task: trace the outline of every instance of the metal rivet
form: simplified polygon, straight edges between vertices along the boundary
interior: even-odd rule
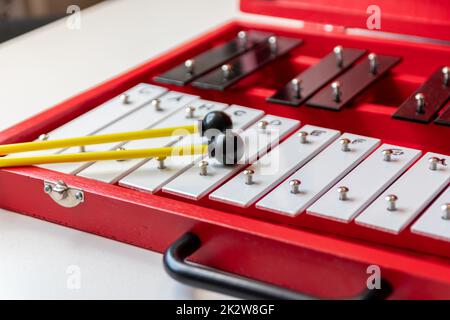
[[[341,150],[345,152],[349,152],[350,150],[349,146],[351,142],[352,141],[347,138],[344,138],[339,141],[339,142],[341,145]]]
[[[189,106],[185,109],[186,111],[186,117],[190,119],[194,118],[194,113],[196,109],[194,106]]]
[[[203,176],[207,176],[207,168],[209,164],[207,161],[202,160],[202,161],[199,162],[198,166],[200,169],[200,175]]]
[[[424,113],[425,109],[425,97],[423,93],[418,93],[415,95],[416,105],[416,112],[419,113]]]
[[[272,36],[268,38],[268,42],[270,47],[270,49],[272,53],[276,53],[276,52],[278,48],[278,40],[276,36]]]
[[[47,141],[49,138],[50,137],[49,134],[41,134],[38,138],[39,141]]]
[[[246,44],[248,39],[247,32],[245,31],[239,31],[237,35],[237,38],[244,44]]]
[[[387,196],[386,195],[385,199],[388,203],[387,210],[390,211],[395,211],[397,210],[396,205],[396,201],[397,203],[398,197],[395,195],[392,194]]]
[[[192,74],[194,70],[195,62],[195,60],[193,59],[189,59],[185,61],[184,64],[187,73]]]
[[[378,62],[377,55],[373,53],[371,53],[368,55],[369,65],[369,69],[370,73],[375,75],[377,72],[378,66]]]
[[[334,47],[333,51],[336,58],[336,60],[337,66],[341,68],[343,65],[343,47],[339,45],[339,46]]]
[[[298,131],[298,135],[300,139],[300,143],[304,144],[308,142],[307,139],[308,135],[309,135],[308,133],[304,131],[300,131],[299,133]]]
[[[332,83],[331,86],[333,93],[333,101],[338,102],[342,101],[341,100],[341,95],[342,95],[340,83],[337,81],[336,81]]]
[[[446,220],[450,220],[450,203],[446,203],[441,206],[441,210],[443,211],[442,215],[442,219]]]
[[[120,96],[120,100],[122,103],[123,104],[127,104],[131,103],[130,98],[131,97],[127,94],[125,93],[121,95]]]
[[[297,98],[301,98],[301,80],[295,78],[291,80],[291,84],[294,95]]]
[[[386,149],[382,151],[383,159],[385,161],[390,162],[392,160],[392,156],[394,153],[392,149]]]
[[[297,179],[294,179],[290,181],[289,184],[291,188],[291,190],[290,192],[294,194],[298,194],[299,192],[299,188],[301,184],[301,181]]]
[[[156,111],[160,111],[162,110],[161,105],[161,100],[159,99],[154,99],[151,101],[151,105],[155,108]]]
[[[84,201],[84,194],[81,192],[77,192],[75,195],[75,199],[79,201]]]
[[[252,185],[254,183],[253,180],[254,170],[250,169],[245,169],[243,173],[245,177],[245,184],[250,185]]]
[[[437,170],[439,162],[440,163],[441,163],[441,159],[440,159],[436,157],[432,157],[428,160],[429,162],[429,169],[433,171]]]
[[[166,157],[157,157],[156,159],[158,162],[158,169],[162,169],[161,170],[166,168],[165,163]]]
[[[226,65],[222,65],[221,68],[224,78],[229,78],[231,74],[232,70],[232,65],[230,64],[224,64]]]
[[[443,82],[444,86],[449,86],[450,84],[450,67],[446,66],[442,68],[443,78]]]
[[[339,200],[344,201],[348,200],[348,196],[349,188],[345,186],[341,186],[340,188],[339,186],[337,190],[339,194]]]
[[[48,194],[52,192],[53,190],[52,186],[47,184],[45,185],[44,186],[44,192]]]
[[[269,125],[269,122],[264,120],[262,120],[258,122],[258,128],[264,131],[266,130],[268,125]]]

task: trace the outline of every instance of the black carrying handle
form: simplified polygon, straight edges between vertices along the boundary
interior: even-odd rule
[[[312,296],[262,282],[201,266],[187,263],[186,259],[201,247],[201,241],[198,236],[190,232],[185,234],[171,245],[164,254],[163,261],[166,272],[174,279],[184,284],[244,299],[296,300],[320,300],[321,298]],[[379,300],[386,299],[392,292],[391,287],[387,281],[381,280],[381,289],[366,289],[358,295],[344,299],[349,300]]]

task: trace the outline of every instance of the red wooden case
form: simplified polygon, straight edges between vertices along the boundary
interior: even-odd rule
[[[329,298],[347,297],[365,288],[368,265],[380,265],[382,274],[393,286],[392,299],[450,298],[450,244],[413,234],[406,230],[396,237],[352,224],[346,225],[306,215],[293,219],[265,213],[253,207],[243,209],[206,200],[192,201],[161,193],[151,195],[117,186],[34,167],[0,169],[0,205],[7,209],[162,253],[175,240],[190,230],[200,237],[204,245],[191,259],[201,264],[293,289]],[[303,28],[259,24],[245,21],[232,21],[182,45],[159,57],[0,133],[0,143],[30,141],[110,99],[140,82],[154,83],[153,77],[195,55],[232,38],[240,30],[247,29],[267,31],[303,39],[304,43],[289,55],[259,70],[224,92],[208,91],[189,86],[181,87],[162,85],[170,89],[196,94],[206,99],[258,108],[273,114],[301,120],[303,124],[311,124],[379,138],[384,142],[450,155],[450,128],[433,124],[422,124],[392,119],[393,112],[435,69],[450,62],[450,45],[444,41],[423,42],[416,38],[393,37],[380,34],[350,35],[344,27],[366,28],[367,10],[372,1],[241,0],[242,11],[306,20]],[[301,71],[314,64],[337,44],[402,57],[402,61],[392,72],[367,90],[340,113],[303,106],[297,108],[265,102],[267,97]],[[395,1],[376,1],[381,10],[381,31],[445,40],[450,40],[450,13],[447,2]],[[69,186],[83,189],[86,202],[69,210],[56,204],[43,190],[43,180],[64,180]],[[333,29],[323,27],[324,23],[335,25]]]

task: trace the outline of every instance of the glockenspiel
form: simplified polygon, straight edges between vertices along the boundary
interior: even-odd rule
[[[382,12],[382,32],[364,30],[368,16],[360,1],[344,1],[338,6],[332,2],[241,0],[242,11],[297,19],[314,17],[308,22],[290,21],[281,25],[238,21],[227,23],[166,54],[0,133],[1,144],[191,125],[196,123],[211,111],[223,111],[232,119],[233,130],[245,140],[245,154],[237,165],[223,165],[207,155],[56,164],[0,169],[0,203],[2,207],[42,219],[155,251],[164,252],[164,264],[171,275],[184,282],[244,297],[283,298],[437,298],[450,298],[450,83],[449,79],[450,51],[448,4],[437,4],[430,8],[420,1],[378,1]],[[178,146],[205,143],[205,137],[195,134],[4,155],[8,157]],[[382,289],[368,290],[373,270],[377,271]]]

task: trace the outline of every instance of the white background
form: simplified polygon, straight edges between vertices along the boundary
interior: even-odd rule
[[[0,45],[0,131],[68,98],[150,59],[191,38],[216,26],[237,15],[237,4],[232,0],[114,0],[94,7],[82,12],[81,30],[68,30],[65,20],[57,22]],[[102,238],[12,213],[0,209],[0,298],[6,299],[25,298],[50,298],[69,299],[73,298],[132,299],[213,298],[218,296],[199,290],[195,290],[176,284],[163,272],[161,255]],[[74,264],[81,272],[81,289],[68,289],[67,282],[70,277],[67,273]],[[23,195],[26,202],[26,189]]]

